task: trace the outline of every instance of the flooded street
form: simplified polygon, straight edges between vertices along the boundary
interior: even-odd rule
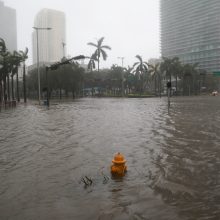
[[[171,99],[171,108],[168,114],[167,98],[133,99],[90,99],[85,98],[74,102],[52,105],[49,110],[42,106],[29,105],[25,106],[21,105],[14,109],[2,110],[0,114],[0,220],[7,220],[103,220],[126,220],[130,219],[139,220],[143,219],[150,220],[189,220],[220,219],[220,97],[182,97]],[[110,170],[111,161],[116,152],[122,152],[127,160],[128,172],[123,179],[111,179]],[[92,186],[85,187],[81,179],[86,176],[93,180]]]

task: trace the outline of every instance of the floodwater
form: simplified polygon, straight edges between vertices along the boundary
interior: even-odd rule
[[[74,102],[52,105],[49,110],[45,106],[29,105],[25,106],[21,105],[14,109],[1,110],[0,115],[0,220],[130,220],[166,220],[195,220],[220,219],[220,97],[181,97],[171,99],[171,107],[168,114],[167,98],[133,99],[93,99],[85,98]],[[113,156],[117,152],[123,153],[127,160],[128,172],[122,179],[116,179],[111,177],[109,170]],[[92,184],[86,187],[82,180],[86,176],[92,179]]]

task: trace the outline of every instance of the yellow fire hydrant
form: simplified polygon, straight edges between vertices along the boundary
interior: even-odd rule
[[[127,166],[125,165],[126,161],[124,158],[124,157],[121,153],[117,153],[116,155],[115,153],[114,159],[112,161],[113,164],[111,166],[111,173],[114,175],[124,176],[124,175],[127,170]]]

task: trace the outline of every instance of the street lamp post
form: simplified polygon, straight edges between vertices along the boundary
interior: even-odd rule
[[[63,57],[65,57],[65,49],[66,43],[64,42],[62,42],[63,52]]]
[[[38,83],[38,91],[39,105],[41,104],[41,92],[40,81],[40,77],[39,62],[39,46],[38,31],[41,30],[50,30],[53,28],[46,27],[48,28],[38,27],[34,27],[32,28],[36,30],[37,44],[37,67]]]

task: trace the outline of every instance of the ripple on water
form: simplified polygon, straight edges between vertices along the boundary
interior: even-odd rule
[[[170,112],[167,108],[167,99],[81,99],[76,102],[52,105],[49,110],[43,107],[30,105],[24,106],[20,105],[12,110],[4,110],[0,112],[0,219],[121,219],[220,219],[219,205],[220,193],[220,152],[219,148],[220,126],[220,102],[219,98],[202,97],[188,98],[178,97],[180,98],[172,98]],[[109,169],[114,153],[120,151],[126,156],[128,167],[128,172],[124,178],[119,181],[110,177]],[[91,178],[94,183],[86,188],[80,179],[86,176]]]

